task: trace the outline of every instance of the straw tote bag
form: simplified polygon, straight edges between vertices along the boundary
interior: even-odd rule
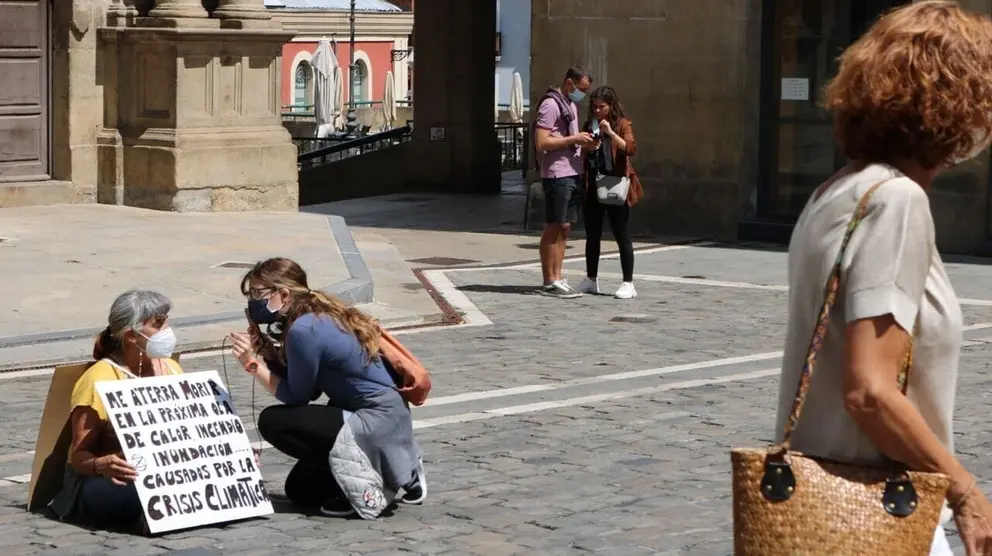
[[[839,289],[842,260],[852,234],[864,216],[869,199],[882,183],[877,183],[862,197],[849,224],[825,289],[825,296],[781,443],[765,449],[732,449],[734,542],[736,556],[818,554],[867,554],[928,555],[950,481],[944,474],[906,471],[898,463],[888,468],[873,468],[813,458],[791,450],[791,442],[811,381],[817,356],[827,330],[831,310]],[[899,379],[905,396],[912,359],[912,340]]]

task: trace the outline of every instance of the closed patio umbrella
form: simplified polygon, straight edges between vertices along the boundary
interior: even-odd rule
[[[387,71],[385,79],[384,91],[382,103],[383,115],[385,120],[383,130],[387,130],[392,128],[392,124],[396,117],[396,100],[394,75],[391,71]]]
[[[326,136],[332,123],[334,114],[334,81],[335,71],[338,67],[337,59],[328,40],[322,39],[319,43],[311,62],[313,68],[315,84],[314,95],[314,113],[316,122],[318,126],[318,137]]]
[[[336,93],[334,98],[335,102],[335,109],[334,128],[337,130],[343,130],[346,122],[345,111],[345,104],[344,100],[345,96],[343,73],[342,67],[338,66],[335,71],[334,78],[336,85]]]
[[[513,80],[510,92],[510,99],[509,112],[510,118],[513,123],[518,123],[522,122],[524,109],[523,102],[523,89],[521,76],[518,72],[514,72],[513,76]]]

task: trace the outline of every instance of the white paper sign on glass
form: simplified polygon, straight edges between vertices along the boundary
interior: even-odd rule
[[[809,100],[810,90],[809,83],[809,79],[803,78],[782,78],[781,83],[781,101],[804,101]]]
[[[150,532],[157,533],[272,514],[273,509],[242,422],[234,411],[229,392],[215,370],[177,375],[97,382],[96,387],[127,459],[138,471],[139,477],[135,482]]]

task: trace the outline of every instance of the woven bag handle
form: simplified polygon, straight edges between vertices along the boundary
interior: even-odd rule
[[[839,291],[842,261],[853,233],[865,216],[868,204],[872,196],[887,180],[883,180],[873,186],[862,196],[848,225],[833,267],[826,283],[824,300],[820,312],[810,343],[795,397],[784,431],[783,441],[777,445],[777,451],[787,452],[791,447],[791,443],[812,379],[815,363],[827,331],[831,316],[831,311]],[[908,384],[908,374],[912,363],[913,339],[911,335],[909,347],[903,361],[899,379],[901,391],[905,396]]]

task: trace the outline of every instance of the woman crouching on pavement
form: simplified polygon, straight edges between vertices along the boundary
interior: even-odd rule
[[[171,301],[163,295],[152,291],[134,289],[121,294],[111,305],[107,326],[97,338],[93,351],[94,362],[77,381],[71,396],[70,426],[72,434],[62,489],[50,505],[51,510],[62,519],[98,528],[126,529],[143,527],[143,510],[134,482],[139,473],[124,458],[122,450],[95,386],[97,382],[176,374],[182,374],[182,368],[172,358],[177,338],[168,323]]]
[[[411,412],[397,388],[397,380],[380,355],[381,329],[376,321],[359,310],[309,287],[305,271],[296,262],[285,258],[274,258],[258,263],[242,280],[242,292],[248,299],[249,333],[231,333],[232,347],[241,364],[283,404],[268,407],[259,415],[258,428],[263,438],[282,452],[298,460],[286,480],[285,495],[296,505],[319,508],[324,515],[344,517],[357,513],[365,519],[376,518],[402,490],[401,503],[421,504],[427,496],[420,447],[414,439]],[[256,325],[267,325],[279,345],[269,342]],[[310,404],[323,394],[330,399],[326,405]]]

